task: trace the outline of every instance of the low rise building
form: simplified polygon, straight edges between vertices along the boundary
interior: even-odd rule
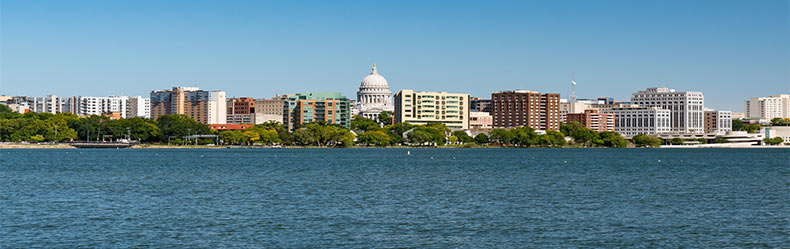
[[[589,129],[599,132],[612,131],[616,131],[616,125],[615,114],[599,113],[598,110],[590,109],[583,112],[585,113],[572,113],[567,115],[567,122],[578,122],[584,125]]]
[[[606,114],[614,114],[615,116],[616,131],[624,137],[632,137],[639,134],[644,134],[651,135],[671,132],[670,119],[671,111],[655,107],[639,107],[637,108],[615,108],[606,110],[602,110],[599,112]]]
[[[705,133],[724,133],[732,130],[732,111],[705,110]]]
[[[455,130],[460,130],[469,129],[469,120],[470,114],[469,102],[470,98],[469,94],[440,92],[431,92],[407,90],[402,90],[395,94],[395,122],[400,123],[407,122],[412,124],[423,125],[430,123],[443,123],[449,128]]]
[[[469,129],[492,129],[493,127],[493,119],[489,112],[477,111],[470,111]]]
[[[762,128],[761,126],[759,133],[763,135],[763,138],[770,138],[781,137],[783,141],[782,144],[790,144],[790,126],[763,126]]]

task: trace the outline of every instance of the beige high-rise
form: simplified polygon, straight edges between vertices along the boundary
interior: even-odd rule
[[[439,92],[428,92],[408,90],[402,90],[394,95],[395,117],[395,123],[407,122],[412,124],[423,125],[434,122],[445,124],[449,128],[454,130],[469,129],[469,116],[470,110],[469,106],[470,94]]]

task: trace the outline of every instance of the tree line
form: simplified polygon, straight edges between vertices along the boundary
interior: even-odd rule
[[[104,116],[79,117],[69,113],[29,113],[21,114],[14,112],[4,105],[0,105],[0,141],[10,142],[83,141],[101,141],[125,139],[147,143],[177,145],[181,144],[274,145],[350,147],[354,145],[365,146],[493,146],[516,147],[627,147],[631,145],[638,147],[658,147],[664,144],[682,144],[690,140],[675,139],[665,140],[654,136],[638,135],[627,141],[617,132],[596,132],[577,122],[560,125],[560,131],[547,131],[543,134],[538,134],[534,129],[527,127],[520,127],[509,129],[494,129],[487,133],[480,133],[472,137],[466,131],[452,131],[442,123],[429,123],[425,125],[417,125],[406,123],[392,123],[392,112],[382,112],[376,120],[355,116],[351,122],[351,129],[323,122],[309,123],[290,133],[281,123],[271,122],[257,125],[243,130],[214,131],[204,124],[197,122],[185,115],[165,115],[155,120],[136,117],[117,120],[112,120]],[[771,121],[777,125],[789,125],[790,120],[776,119]],[[694,140],[703,143],[727,142],[722,137],[712,141]],[[773,139],[764,141],[768,144],[777,144],[783,142]],[[216,137],[196,136],[194,135],[212,135]]]

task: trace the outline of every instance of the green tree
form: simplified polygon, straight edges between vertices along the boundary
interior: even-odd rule
[[[640,134],[633,137],[632,136],[632,140],[636,146],[641,147],[649,146],[652,147],[660,147],[662,143],[662,139],[653,136],[649,136],[644,134]]]
[[[41,142],[45,140],[44,136],[43,136],[39,134],[35,135],[30,137],[30,141],[35,142]]]
[[[260,139],[260,134],[253,130],[247,129],[241,133],[243,142],[248,145],[251,145]]]
[[[165,142],[170,136],[183,137],[189,135],[203,134],[207,135],[213,133],[207,125],[197,122],[188,116],[183,114],[172,114],[170,115],[163,115],[156,120],[156,124],[160,131],[160,138]]]
[[[411,144],[420,146],[433,141],[432,136],[428,131],[427,131],[420,129],[416,129],[406,134]]]
[[[749,133],[753,133],[758,130],[759,130],[761,126],[757,124],[751,125],[745,124],[743,128],[743,130],[748,132]]]
[[[538,135],[533,128],[523,126],[514,128],[509,131],[509,135],[505,135],[513,138],[510,139],[510,143],[515,144],[522,147],[529,147],[537,143]]]
[[[548,146],[555,147],[560,147],[565,145],[566,143],[564,134],[558,131],[551,130],[547,130],[545,134],[540,136],[542,137],[546,137],[548,140]]]
[[[378,123],[380,123],[386,125],[390,125],[394,123],[393,121],[393,117],[394,113],[390,111],[383,111],[378,115],[377,119]]]
[[[313,136],[311,132],[306,129],[298,129],[293,132],[293,141],[298,144],[301,145],[309,145],[313,144],[316,140]]]
[[[581,127],[572,132],[570,135],[574,140],[575,143],[579,143],[587,145],[591,143],[595,139],[599,137],[598,133],[592,130],[585,127]],[[579,122],[575,122],[573,123],[577,123]]]
[[[679,145],[683,144],[683,140],[679,138],[673,138],[670,140],[670,144],[675,145]]]
[[[451,135],[457,137],[459,142],[465,143],[474,142],[474,138],[470,136],[464,131],[454,131]]]
[[[492,140],[503,145],[513,144],[512,143],[512,142],[515,137],[510,131],[503,129],[493,129],[492,131],[491,129],[489,140]]]
[[[776,145],[781,144],[784,142],[783,138],[779,137],[775,137],[773,138],[764,138],[764,144],[769,145]]]
[[[243,139],[242,133],[239,131],[230,130],[227,130],[219,132],[219,138],[223,143],[228,144],[241,144]],[[180,144],[174,140],[174,141],[175,144]],[[178,139],[179,141],[180,142],[180,139]]]
[[[350,126],[352,130],[361,130],[365,131],[369,130],[380,129],[380,125],[375,121],[361,116],[353,116]]]
[[[780,118],[779,117],[771,119],[771,125],[774,126],[790,126],[790,119]]]
[[[571,134],[580,129],[586,129],[586,126],[576,121],[572,121],[574,122],[566,123],[560,123],[560,132],[567,135],[572,136]]]
[[[476,135],[474,139],[476,143],[480,144],[481,145],[485,145],[489,143],[489,138],[486,134],[482,133],[481,133],[477,135]]]
[[[374,130],[370,131],[364,132],[358,135],[358,142],[368,145],[373,145],[384,146],[390,144],[390,136],[383,131],[379,130]]]
[[[627,147],[628,143],[625,140],[619,133],[611,131],[607,131],[599,133],[600,140],[602,140],[602,145],[609,147],[622,148]]]
[[[745,131],[745,128],[746,124],[739,120],[733,119],[732,122],[732,127],[733,131]]]

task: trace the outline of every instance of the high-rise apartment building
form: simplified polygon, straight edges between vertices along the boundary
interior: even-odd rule
[[[611,131],[616,131],[616,114],[600,113],[599,114],[598,110],[590,109],[585,111],[582,113],[573,113],[567,114],[567,122],[578,122],[582,124],[586,127],[590,129],[598,132]]]
[[[732,131],[732,111],[705,110],[705,133],[721,133],[725,132]]]
[[[704,95],[700,92],[677,92],[673,89],[663,88],[647,88],[646,90],[633,93],[631,99],[632,104],[636,104],[642,107],[657,107],[671,111],[671,120],[670,125],[672,132],[687,133],[700,133],[704,132]]]
[[[290,132],[309,123],[324,121],[329,124],[335,124],[350,128],[351,108],[350,100],[346,97],[339,93],[323,92],[310,92],[306,93],[298,93],[284,97],[283,111],[285,116],[283,120],[285,125]],[[285,112],[287,107],[287,114]]]
[[[222,124],[226,123],[226,93],[223,91],[211,91],[201,90],[196,87],[174,87],[169,90],[152,91],[150,95],[151,103],[151,118],[156,119],[161,116],[171,114],[184,114],[199,122],[206,124]]]
[[[650,135],[654,134],[669,133],[671,130],[671,111],[657,107],[632,107],[628,108],[615,108],[599,111],[603,114],[615,114],[615,130],[624,137],[632,137],[639,134],[646,134]]]
[[[126,114],[126,118],[138,117],[145,118],[150,118],[150,109],[151,105],[150,98],[146,98],[141,96],[135,96],[133,97],[129,97],[127,103]]]
[[[776,118],[790,118],[790,94],[776,94],[768,97],[752,98],[745,101],[745,118],[759,118],[769,120]]]
[[[493,128],[513,128],[522,126],[526,126],[538,130],[559,130],[559,125],[560,119],[559,112],[560,94],[550,93],[542,94],[538,92],[526,90],[517,90],[497,92],[492,94],[492,104]]]
[[[92,115],[103,115],[109,113],[116,113],[121,118],[127,118],[127,111],[128,97],[126,96],[93,97],[78,96],[80,97],[76,97],[76,104],[75,106],[77,115],[83,115],[87,116]]]
[[[395,122],[400,123],[407,122],[412,124],[423,125],[430,123],[443,123],[449,128],[454,130],[469,129],[469,122],[470,112],[469,103],[470,98],[469,94],[440,92],[430,92],[407,90],[402,90],[395,94]]]

